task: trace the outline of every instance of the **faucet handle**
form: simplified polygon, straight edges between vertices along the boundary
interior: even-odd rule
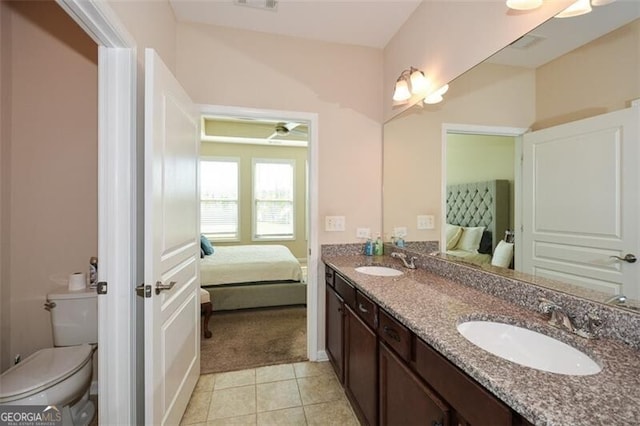
[[[591,338],[597,338],[600,330],[602,326],[602,320],[594,309],[584,314],[582,327],[575,332],[582,337]]]

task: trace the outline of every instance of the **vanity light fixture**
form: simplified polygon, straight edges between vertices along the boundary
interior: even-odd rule
[[[431,93],[424,98],[424,103],[427,104],[436,104],[442,101],[443,99],[443,95],[447,92],[449,88],[449,84],[445,84],[445,85],[441,87],[435,91]]]
[[[542,5],[542,0],[506,0],[506,4],[510,9],[519,10],[532,10],[537,8]]]
[[[422,71],[414,67],[410,67],[410,69],[403,70],[396,82],[393,96],[393,100],[399,102],[406,101],[411,98],[412,94],[418,94],[426,92],[430,84],[429,81]]]
[[[579,16],[585,14],[592,12],[592,6],[604,6],[616,0],[577,0],[577,1],[561,12],[556,15],[555,14],[555,18],[563,18]]]

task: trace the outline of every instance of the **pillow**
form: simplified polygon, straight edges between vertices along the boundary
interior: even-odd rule
[[[201,249],[203,250],[205,255],[210,255],[214,253],[214,249],[210,241],[205,236],[201,234],[200,240],[201,244]]]
[[[456,225],[446,224],[445,230],[446,250],[451,250],[455,248],[462,234],[462,227]]]
[[[492,236],[491,231],[487,231],[485,230],[482,235],[478,250],[478,253],[485,254],[491,254],[492,250]]]
[[[514,243],[508,243],[503,240],[501,240],[496,247],[491,262],[492,266],[497,266],[507,268],[510,266],[513,257],[514,249]]]
[[[476,253],[479,247],[485,227],[462,227],[462,234],[455,248],[461,250],[469,252]]]

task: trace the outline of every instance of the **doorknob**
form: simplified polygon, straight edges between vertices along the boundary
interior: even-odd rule
[[[171,281],[168,285],[164,285],[161,281],[157,281],[156,283],[155,290],[156,295],[159,295],[161,291],[167,290],[171,290],[175,285],[176,283],[175,281]]]
[[[626,254],[624,257],[616,256],[611,256],[611,258],[613,258],[630,263],[635,263],[637,260],[636,256],[632,254],[628,253],[630,254]]]

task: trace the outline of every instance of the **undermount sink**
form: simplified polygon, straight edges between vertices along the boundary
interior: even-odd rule
[[[392,268],[380,266],[363,266],[359,267],[356,267],[354,271],[369,275],[390,277],[395,276],[399,276],[403,274],[403,272]]]
[[[601,372],[601,367],[586,354],[556,339],[534,331],[509,324],[487,321],[469,321],[461,323],[457,327],[458,331],[469,341],[479,347],[497,356],[518,364],[540,370],[565,375],[592,375]]]

